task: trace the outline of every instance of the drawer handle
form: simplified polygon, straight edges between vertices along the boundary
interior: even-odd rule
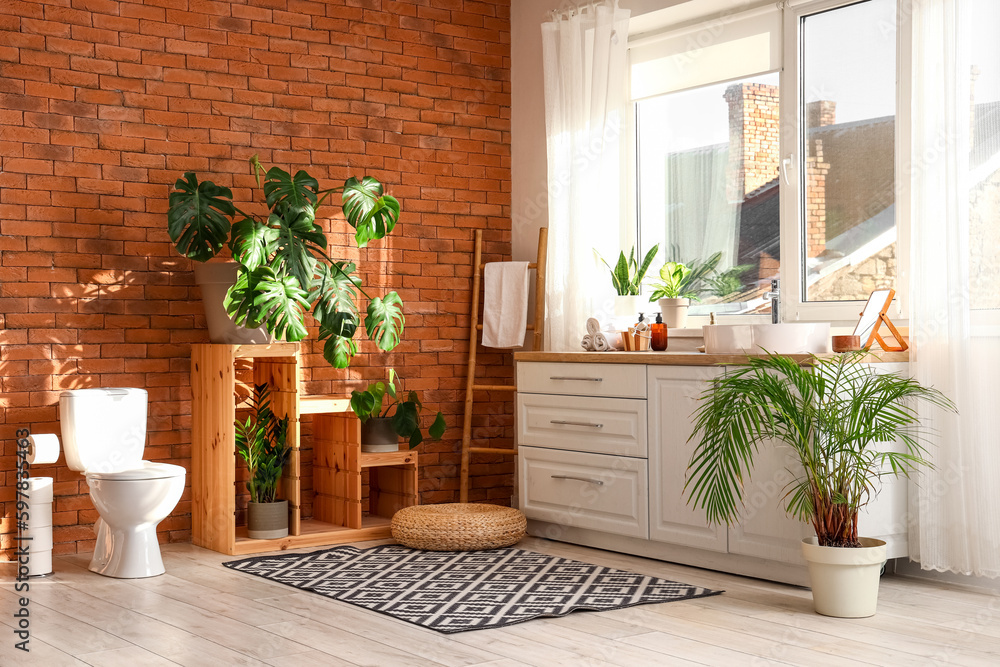
[[[599,382],[603,381],[603,378],[586,377],[574,376],[550,376],[550,380],[582,381]]]
[[[596,479],[567,475],[551,475],[551,479],[562,479],[575,480],[593,484],[600,486],[604,486],[604,481]]]
[[[588,427],[595,428],[603,428],[603,423],[593,423],[573,421],[561,420],[550,420],[550,424],[565,425],[571,425]]]

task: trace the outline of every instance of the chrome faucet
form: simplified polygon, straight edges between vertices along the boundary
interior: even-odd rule
[[[779,323],[780,319],[780,297],[779,280],[775,278],[771,280],[771,291],[765,293],[763,298],[771,300],[771,311],[772,323],[775,324]]]

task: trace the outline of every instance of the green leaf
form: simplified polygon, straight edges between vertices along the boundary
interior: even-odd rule
[[[304,293],[293,276],[278,276],[269,266],[263,266],[249,272],[242,268],[235,284],[230,288],[225,301],[227,311],[239,325],[265,325],[271,334],[282,340],[297,341],[305,337],[304,312],[309,306]]]
[[[357,266],[352,262],[335,262],[332,266],[318,261],[315,268],[315,277],[310,287],[308,299],[312,304],[312,314],[321,323],[333,330],[336,329],[336,317],[338,313],[347,313],[352,315],[357,322],[355,299],[362,280],[353,274]]]
[[[356,344],[353,340],[337,336],[334,336],[327,339],[324,345],[323,355],[327,362],[337,368],[347,368],[350,363],[350,359],[357,354],[358,349]]]
[[[366,176],[360,181],[353,177],[345,182],[342,197],[343,203],[342,208],[348,223],[356,230],[355,236],[358,247],[365,247],[369,241],[382,238],[394,229],[400,214],[400,205],[396,199],[388,195],[383,195],[383,185],[373,177]]]
[[[272,214],[268,222],[277,226],[278,236],[273,258],[269,264],[279,273],[284,273],[295,277],[299,285],[307,289],[312,287],[318,259],[326,259],[325,249],[327,244],[325,236],[314,224],[315,215],[312,206],[308,205],[301,209],[287,212],[283,215]]]
[[[397,404],[396,411],[392,418],[392,425],[395,432],[403,437],[410,437],[418,427],[418,409],[416,405],[410,402],[402,402]]]
[[[270,255],[275,249],[275,242],[278,238],[279,231],[250,218],[245,218],[232,225],[232,237],[229,244],[234,259],[240,263],[248,270],[252,270],[267,262]]]
[[[277,167],[273,167],[266,172],[264,187],[267,205],[273,210],[300,211],[308,205],[314,209],[317,202],[318,181],[303,170],[298,171],[293,178],[289,173]]]
[[[434,439],[440,439],[443,435],[446,429],[446,423],[443,414],[439,411],[437,414],[435,419],[428,431],[429,436]]]
[[[405,320],[402,310],[402,302],[396,292],[392,291],[382,298],[376,297],[369,303],[365,320],[366,331],[370,339],[374,341],[382,351],[391,351],[398,343],[405,324]]]
[[[369,391],[358,391],[352,391],[350,403],[352,410],[363,424],[370,418],[380,405],[376,403],[375,399]]]
[[[168,233],[179,253],[196,261],[208,261],[220,251],[228,239],[232,218],[235,214],[231,190],[208,181],[199,183],[194,173],[188,172],[174,183],[176,190],[169,194],[168,223]]]

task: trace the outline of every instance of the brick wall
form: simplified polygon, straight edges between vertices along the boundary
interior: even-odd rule
[[[487,261],[509,258],[511,238],[509,202],[509,18],[507,1],[261,0],[222,2],[175,0],[67,0],[60,2],[0,2],[0,433],[2,437],[2,547],[8,548],[14,531],[15,429],[58,433],[57,406],[60,389],[100,386],[138,386],[151,393],[146,458],[190,466],[189,345],[208,340],[190,262],[175,254],[164,228],[169,186],[187,169],[232,188],[239,202],[255,201],[246,159],[257,152],[264,163],[311,171],[323,184],[366,172],[385,182],[405,211],[393,236],[362,251],[349,249],[350,238],[332,208],[320,211],[335,254],[359,260],[366,285],[398,290],[407,305],[404,341],[393,354],[376,355],[367,341],[350,371],[334,370],[323,361],[313,331],[303,348],[305,393],[340,393],[395,366],[431,407],[445,411],[450,429],[445,441],[422,445],[422,501],[456,500],[473,230],[485,228]],[[55,552],[91,550],[96,516],[81,476],[60,463],[34,469],[33,474],[55,476]],[[510,396],[484,396],[483,410],[475,423],[477,437],[509,440],[513,432]],[[511,462],[477,459],[475,499],[508,500],[511,492]],[[161,526],[161,540],[190,540],[190,492]],[[497,382],[511,379],[510,354],[481,355]]]
[[[732,201],[742,201],[744,196],[777,178],[779,160],[779,102],[777,86],[761,84],[735,84],[727,87],[724,96],[728,104],[730,152],[729,157],[729,196]]]

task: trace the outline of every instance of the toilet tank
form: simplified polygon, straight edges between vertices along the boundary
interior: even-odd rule
[[[110,472],[134,467],[142,461],[146,436],[147,410],[147,391],[138,388],[68,389],[60,395],[60,419],[63,447],[68,467],[73,470]]]

